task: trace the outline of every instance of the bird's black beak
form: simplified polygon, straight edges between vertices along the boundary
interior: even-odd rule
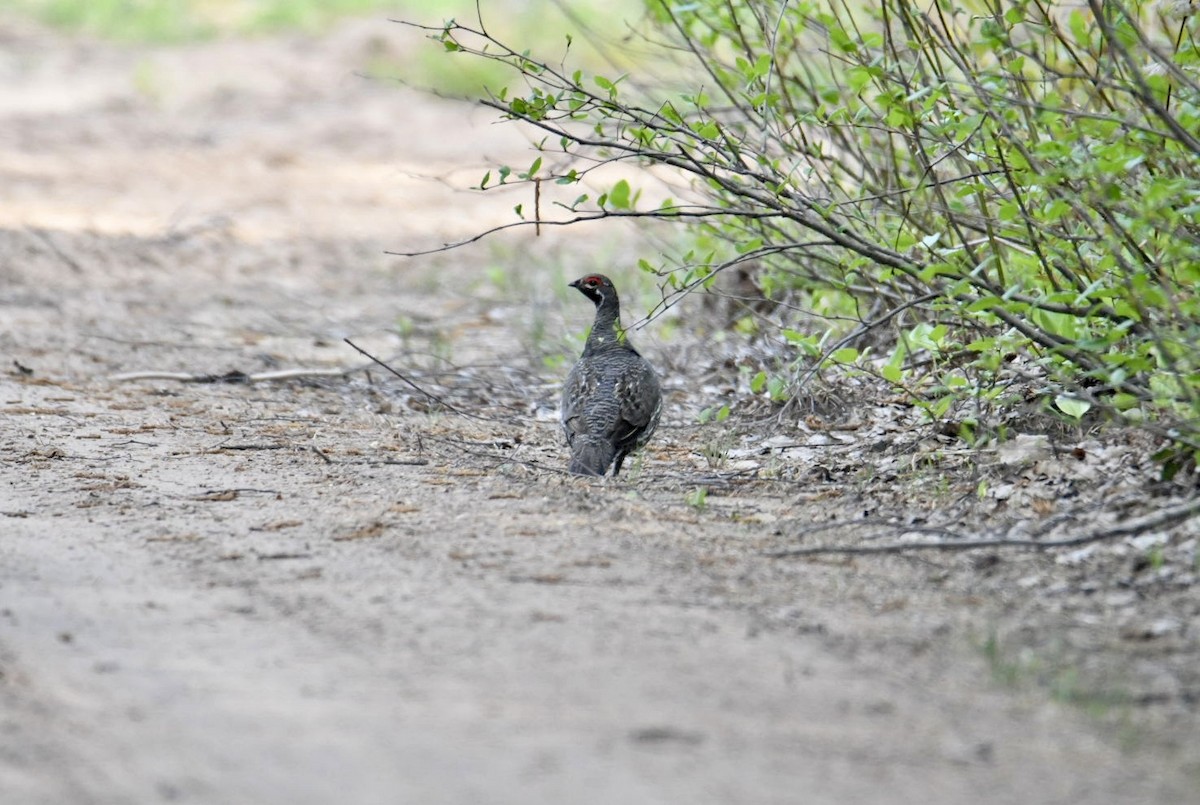
[[[569,287],[572,287],[578,289],[579,287],[580,280],[576,280],[569,283],[568,282]]]

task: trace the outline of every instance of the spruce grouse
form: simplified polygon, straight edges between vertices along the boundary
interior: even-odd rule
[[[571,370],[564,385],[561,409],[561,420],[571,453],[568,471],[584,475],[604,475],[611,464],[614,478],[619,472],[625,457],[645,444],[654,432],[661,414],[661,389],[653,368],[628,342],[619,328],[620,309],[617,291],[609,278],[599,274],[590,274],[570,283],[596,305],[595,319],[581,357]]]

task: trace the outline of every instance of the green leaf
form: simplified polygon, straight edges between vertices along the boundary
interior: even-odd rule
[[[1113,406],[1119,410],[1123,411],[1135,408],[1140,404],[1140,400],[1134,395],[1126,393],[1119,393],[1112,395],[1111,402]]]
[[[627,210],[631,208],[630,195],[630,185],[626,180],[622,179],[617,182],[611,189],[608,194],[608,198],[613,207],[619,210]]]
[[[868,68],[861,66],[855,66],[848,70],[846,74],[850,89],[853,93],[857,94],[872,81],[874,77]]]
[[[973,302],[965,307],[964,311],[970,313],[985,311],[998,306],[1003,307],[1005,302],[997,296],[985,296]]]
[[[835,351],[831,356],[832,360],[839,363],[852,364],[859,358],[859,352],[856,348],[847,347]]]
[[[1078,420],[1092,407],[1091,403],[1065,394],[1061,394],[1056,397],[1054,402],[1056,407],[1065,414],[1073,419]]]
[[[994,353],[998,350],[996,338],[984,338],[970,342],[965,345],[965,349],[971,352],[982,353]]]
[[[759,371],[752,379],[750,385],[751,391],[756,394],[760,393],[766,386],[768,378],[765,371]]]
[[[600,76],[594,76],[593,80],[599,87],[607,92],[610,100],[615,101],[618,94],[618,85],[626,76],[619,77],[615,80],[610,80]]]
[[[854,52],[858,50],[858,44],[842,29],[834,27],[829,29],[828,34],[834,45],[844,52]]]
[[[810,336],[795,330],[786,328],[781,331],[782,336],[790,343],[795,344],[802,343],[808,340]]]
[[[784,328],[780,333],[788,343],[796,347],[801,354],[811,358],[819,357],[821,353],[820,344],[820,337],[814,334],[810,335],[799,331]]]

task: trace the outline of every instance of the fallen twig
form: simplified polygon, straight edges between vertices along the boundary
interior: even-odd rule
[[[290,369],[256,373],[246,373],[236,369],[222,374],[198,374],[178,372],[154,371],[143,371],[123,373],[110,376],[110,380],[119,382],[145,380],[171,380],[190,383],[248,383],[274,381],[316,377],[341,377],[367,368],[369,363],[358,367],[334,369]]]
[[[254,554],[259,561],[282,560],[286,560],[307,559],[312,558],[313,554],[301,552],[274,552],[276,553]]]
[[[214,453],[224,451],[245,451],[268,450],[293,449],[291,445],[279,444],[272,443],[270,444],[223,444],[213,448],[207,452]]]
[[[447,410],[463,417],[479,421],[506,421],[502,419],[478,415],[462,410],[438,396],[426,390],[410,378],[375,356],[361,348],[348,338],[343,338],[345,343],[404,382],[429,400],[441,406]]]
[[[507,464],[521,465],[535,470],[563,475],[571,475],[566,469],[531,460],[520,459],[510,455],[504,455],[483,450],[472,449],[471,445],[479,444],[445,437],[427,437],[433,442],[448,445],[468,455],[491,460],[498,465]]]
[[[1174,526],[1200,513],[1200,498],[1195,498],[1139,518],[1134,518],[1112,526],[1093,529],[1077,537],[1055,540],[992,538],[930,542],[892,543],[880,545],[823,545],[768,552],[761,554],[770,558],[784,558],[823,555],[852,555],[897,554],[921,551],[961,551],[1006,548],[1023,548],[1039,550],[1074,547],[1104,540],[1136,535],[1152,529]],[[900,531],[929,531],[921,528],[897,526]],[[847,527],[860,524],[844,523]]]

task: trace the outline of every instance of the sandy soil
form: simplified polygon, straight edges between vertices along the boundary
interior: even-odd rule
[[[678,364],[703,346],[681,328],[669,341],[649,327],[637,336],[667,372],[669,409],[661,435],[627,479],[601,482],[568,478],[553,409],[563,366],[541,360],[589,322],[588,305],[562,288],[581,271],[629,261],[630,232],[517,234],[424,260],[403,262],[383,252],[430,246],[509,220],[513,200],[459,191],[492,160],[528,163],[525,141],[485,113],[355,75],[382,47],[400,54],[420,41],[384,21],[348,22],[320,39],[292,37],[155,49],[83,42],[0,17],[0,624],[0,789],[9,803],[400,803],[964,803],[1200,802],[1194,524],[1161,529],[1159,560],[1144,574],[1127,542],[1094,555],[1000,554],[773,559],[762,555],[836,513],[883,511],[919,524],[951,498],[932,489],[942,469],[862,482],[860,454],[830,452],[761,474],[752,448],[718,472],[703,457],[715,431],[696,426],[695,412],[721,397]],[[380,370],[248,384],[112,379],[146,370],[203,374],[356,367],[365,361],[341,340],[349,335],[477,419],[436,411],[421,394]],[[1101,484],[1103,471],[1082,459],[1012,476],[996,507],[1030,493],[1051,507]],[[1119,491],[1133,515],[1153,505],[1140,466]],[[686,499],[700,485],[710,491],[703,507]],[[987,525],[997,507],[963,517]],[[731,430],[728,445],[756,444]]]

